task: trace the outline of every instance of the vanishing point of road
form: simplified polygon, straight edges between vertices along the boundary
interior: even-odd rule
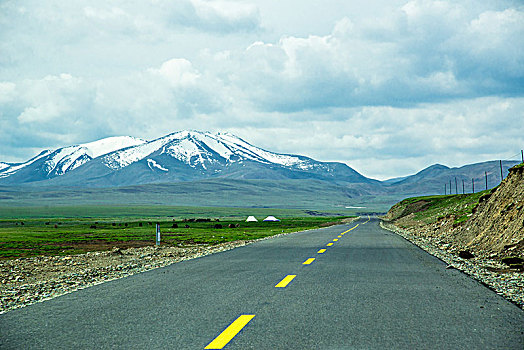
[[[108,282],[0,315],[0,349],[383,349],[524,349],[524,311],[459,271],[446,268],[446,264],[393,233],[380,229],[377,219],[364,218],[350,224],[291,234],[262,241],[243,247]]]

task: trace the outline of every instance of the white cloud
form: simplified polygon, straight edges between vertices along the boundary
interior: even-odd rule
[[[159,75],[163,77],[173,85],[175,86],[180,85],[191,85],[195,84],[200,75],[193,67],[191,63],[185,59],[176,58],[167,61],[163,63],[159,69],[153,68],[147,70],[154,75]]]
[[[258,9],[255,5],[236,1],[198,0],[168,1],[155,1],[153,5],[164,12],[164,18],[172,25],[198,29],[198,30],[224,33],[247,32],[256,31],[260,29],[260,17]]]
[[[229,30],[233,29],[254,30],[260,26],[260,17],[258,8],[255,5],[229,1],[214,1],[192,0],[191,2],[194,7],[196,15],[202,23],[209,27],[213,27],[220,30]]]
[[[326,11],[316,14],[311,4],[297,1],[279,4],[275,1],[222,1],[184,0],[61,2],[57,0],[24,2],[23,9],[17,1],[9,0],[0,4],[0,127],[4,133],[0,143],[0,160],[27,159],[39,147],[55,147],[115,135],[128,135],[151,138],[186,128],[233,132],[253,143],[274,151],[303,154],[322,160],[345,161],[367,175],[382,177],[407,174],[435,162],[453,165],[496,157],[523,144],[524,28],[524,8],[509,1],[409,1],[380,1],[388,10],[357,12],[358,6],[328,0],[318,7]],[[322,23],[309,26],[318,17]]]
[[[321,108],[375,105],[409,106],[429,102],[460,98],[471,98],[522,93],[524,61],[524,12],[515,8],[483,12],[465,5],[441,1],[412,1],[405,5],[390,18],[371,23],[366,21],[355,22],[347,18],[340,20],[334,27],[332,33],[324,36],[292,37],[282,37],[278,43],[255,42],[244,53],[236,56],[231,74],[238,84],[261,109],[272,111],[296,111]]]
[[[15,95],[16,84],[15,84],[11,82],[0,82],[0,103],[4,103],[9,101],[13,99]]]
[[[460,100],[443,103],[431,103],[408,109],[380,106],[345,108],[321,112],[300,112],[284,114],[278,113],[266,114],[263,122],[242,127],[237,124],[229,129],[249,141],[264,148],[286,153],[303,154],[324,161],[328,160],[345,162],[352,167],[368,176],[384,179],[391,177],[412,174],[430,165],[437,163],[454,166],[494,159],[505,159],[518,153],[524,143],[524,137],[521,120],[524,120],[524,98],[507,98],[490,97],[468,100]],[[329,113],[326,119],[324,113]]]
[[[0,128],[7,134],[17,134],[29,150],[38,147],[58,147],[63,142],[79,143],[110,135],[139,135],[143,137],[157,136],[181,128],[199,128],[191,124],[202,116],[220,111],[229,103],[223,94],[219,81],[213,77],[206,77],[196,70],[188,60],[177,58],[164,62],[158,66],[149,68],[143,71],[109,79],[85,79],[68,74],[50,75],[40,79],[25,79],[16,84],[4,82],[0,84],[1,99],[0,104]],[[12,136],[1,140],[6,146],[14,142]],[[30,137],[35,133],[42,137]]]

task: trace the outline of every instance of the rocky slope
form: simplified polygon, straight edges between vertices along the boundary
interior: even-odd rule
[[[517,166],[510,169],[510,174],[497,188],[480,198],[479,203],[471,218],[461,225],[451,230],[451,238],[475,251],[500,255],[517,255],[524,258],[524,166]]]
[[[509,174],[497,188],[481,193],[470,195],[422,197],[405,200],[393,206],[385,217],[400,227],[410,229],[420,236],[436,237],[447,242],[450,246],[460,250],[468,250],[477,256],[503,257],[513,255],[524,258],[524,167],[522,165],[511,168]]]

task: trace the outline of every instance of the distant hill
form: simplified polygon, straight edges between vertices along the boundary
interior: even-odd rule
[[[486,189],[486,174],[488,182],[487,187],[489,189],[498,185],[501,181],[499,161],[489,161],[485,162],[477,163],[452,168],[439,164],[435,164],[401,180],[391,183],[384,183],[387,187],[386,191],[390,193],[402,193],[408,195],[421,195],[444,194],[445,189],[449,195],[451,183],[451,193],[455,194],[463,192],[463,180],[464,182],[464,193],[471,193],[474,181],[475,192]],[[519,161],[503,161],[502,166],[504,178],[508,175],[508,169],[520,162]]]

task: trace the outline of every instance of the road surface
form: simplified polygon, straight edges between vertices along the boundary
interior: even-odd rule
[[[445,264],[397,235],[379,228],[377,219],[365,218],[351,224],[292,234],[259,242],[243,247],[105,283],[0,315],[0,349],[7,349],[247,349],[524,349],[524,312],[495,293],[457,270],[447,269]]]

